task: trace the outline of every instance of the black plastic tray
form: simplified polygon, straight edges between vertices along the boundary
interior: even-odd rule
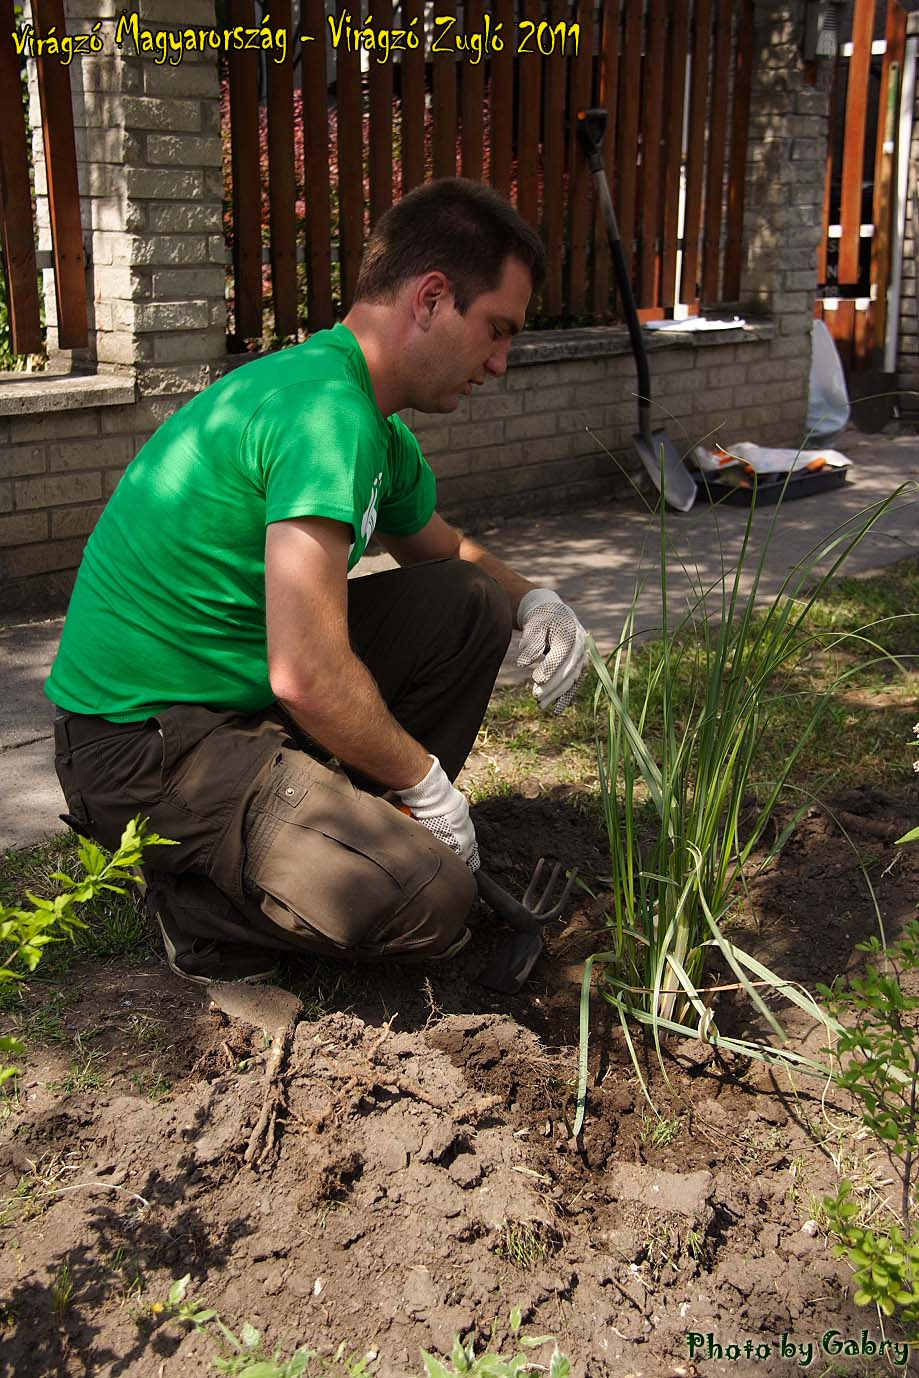
[[[755,494],[757,507],[774,505],[780,500],[789,501],[829,491],[842,486],[846,482],[847,468],[828,467],[816,472],[803,472],[799,475],[792,473],[790,477],[784,473],[762,476],[756,481]],[[698,474],[696,478],[699,499],[733,506],[750,507],[754,494],[754,487],[740,487]]]

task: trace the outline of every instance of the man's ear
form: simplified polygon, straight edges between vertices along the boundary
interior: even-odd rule
[[[435,270],[426,274],[417,280],[412,299],[413,314],[416,322],[422,330],[429,330],[438,307],[441,311],[444,305],[452,296],[449,282],[442,272]]]

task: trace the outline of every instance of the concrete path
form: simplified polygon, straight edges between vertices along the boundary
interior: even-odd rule
[[[659,522],[638,503],[600,503],[581,511],[512,520],[482,538],[490,549],[532,580],[558,589],[575,607],[580,619],[606,651],[615,644],[638,581],[643,585],[637,601],[638,626],[649,632],[660,625]],[[847,521],[911,483],[846,562],[845,573],[872,572],[919,550],[919,436],[869,436],[850,431],[835,444],[854,461],[847,484],[831,493],[786,504],[778,513],[766,507],[755,514],[747,567],[751,574],[766,546],[762,594],[776,593],[795,566]],[[0,852],[30,844],[62,828],[57,816],[64,806],[52,766],[51,711],[41,689],[55,652],[63,619],[0,628]],[[667,515],[672,621],[685,610],[694,588],[709,588],[720,584],[722,556],[729,576],[740,549],[749,514],[742,508],[698,506],[688,515]],[[512,649],[500,682],[520,680]],[[361,562],[367,574],[392,563],[384,556]]]

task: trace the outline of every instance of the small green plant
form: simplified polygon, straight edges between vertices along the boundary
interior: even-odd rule
[[[539,1221],[516,1221],[506,1223],[496,1249],[497,1254],[523,1271],[529,1271],[544,1260],[551,1251],[553,1242],[551,1232],[548,1227]]]
[[[19,981],[27,974],[35,971],[49,944],[68,938],[87,926],[77,910],[104,893],[125,894],[124,882],[137,882],[136,870],[147,846],[176,845],[146,830],[146,821],[138,817],[129,822],[124,831],[118,849],[110,857],[90,840],[81,837],[78,856],[86,874],[78,881],[64,872],[56,871],[50,876],[62,889],[52,900],[26,892],[27,908],[21,903],[9,906],[0,903],[0,951],[3,955],[0,967],[0,989]],[[17,1035],[0,1036],[0,1056],[20,1056],[23,1050],[23,1042]],[[0,1085],[19,1073],[18,1067],[0,1065]]]
[[[349,1378],[361,1378],[370,1372],[366,1357],[347,1355],[344,1344],[331,1361],[325,1359],[316,1351],[302,1345],[289,1359],[283,1359],[279,1348],[269,1355],[263,1347],[261,1332],[248,1322],[244,1322],[238,1335],[227,1325],[216,1310],[186,1297],[191,1275],[186,1275],[172,1284],[165,1303],[154,1303],[151,1310],[155,1318],[171,1318],[188,1325],[200,1332],[212,1327],[217,1331],[228,1352],[211,1360],[215,1370],[232,1378],[297,1378],[317,1372],[337,1372]]]
[[[68,1259],[64,1259],[61,1263],[52,1281],[51,1289],[52,1307],[55,1320],[60,1326],[71,1306],[75,1286],[73,1274]]]
[[[486,1351],[476,1356],[473,1342],[465,1346],[457,1336],[449,1361],[451,1366],[422,1350],[425,1378],[453,1378],[457,1375],[468,1375],[472,1378],[519,1378],[531,1372],[548,1372],[549,1378],[569,1378],[571,1371],[570,1361],[561,1353],[553,1336],[546,1335],[529,1337],[521,1335],[522,1315],[518,1307],[511,1311],[510,1323],[511,1331],[521,1349],[510,1359]],[[554,1346],[548,1365],[533,1363],[532,1352],[550,1343]]]
[[[654,1112],[650,1114],[642,1111],[640,1118],[640,1138],[642,1143],[653,1148],[661,1148],[669,1146],[678,1138],[682,1128],[682,1120],[676,1117],[669,1119]]]
[[[847,1258],[856,1272],[856,1304],[876,1304],[885,1316],[896,1315],[919,1338],[919,1232],[914,1217],[914,1171],[919,1142],[919,997],[908,993],[909,978],[919,972],[919,920],[907,925],[900,940],[885,949],[876,937],[858,947],[870,957],[863,975],[820,990],[833,1012],[850,1020],[838,1039],[836,1053],[841,1064],[835,1080],[860,1102],[863,1122],[901,1164],[901,1191],[898,1223],[864,1219],[850,1180],[844,1178],[836,1195],[822,1203],[829,1225],[838,1237],[837,1253]]]

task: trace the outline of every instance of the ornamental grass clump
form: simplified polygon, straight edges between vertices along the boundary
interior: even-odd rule
[[[790,676],[808,653],[854,639],[876,659],[888,659],[865,626],[856,632],[817,632],[808,625],[813,605],[848,557],[911,485],[907,485],[836,530],[789,572],[775,597],[760,597],[766,558],[781,504],[774,510],[759,556],[751,555],[755,505],[751,507],[735,567],[727,570],[723,553],[721,579],[709,589],[687,571],[692,590],[686,611],[676,617],[668,573],[668,534],[662,506],[659,572],[662,624],[652,643],[641,642],[636,631],[637,590],[615,651],[607,659],[590,646],[597,682],[594,701],[595,733],[601,799],[609,841],[611,896],[608,948],[586,962],[581,1000],[581,1068],[577,1128],[582,1123],[585,1102],[588,995],[595,974],[599,993],[616,1008],[641,1077],[630,1025],[637,1021],[651,1036],[659,1058],[666,1035],[699,1038],[727,1050],[825,1075],[827,1066],[784,1046],[785,1034],[767,1000],[779,997],[800,1007],[833,1034],[837,1022],[795,983],[785,981],[725,936],[725,928],[751,875],[775,859],[814,797],[806,793],[781,827],[770,826],[802,750],[817,729],[821,713],[843,680],[865,668],[866,660],[842,672],[816,699],[782,758],[763,762],[760,747],[787,692]],[[773,1040],[761,1043],[722,1036],[715,1025],[711,992],[703,987],[716,954],[728,972],[724,985],[744,992],[772,1031]]]

